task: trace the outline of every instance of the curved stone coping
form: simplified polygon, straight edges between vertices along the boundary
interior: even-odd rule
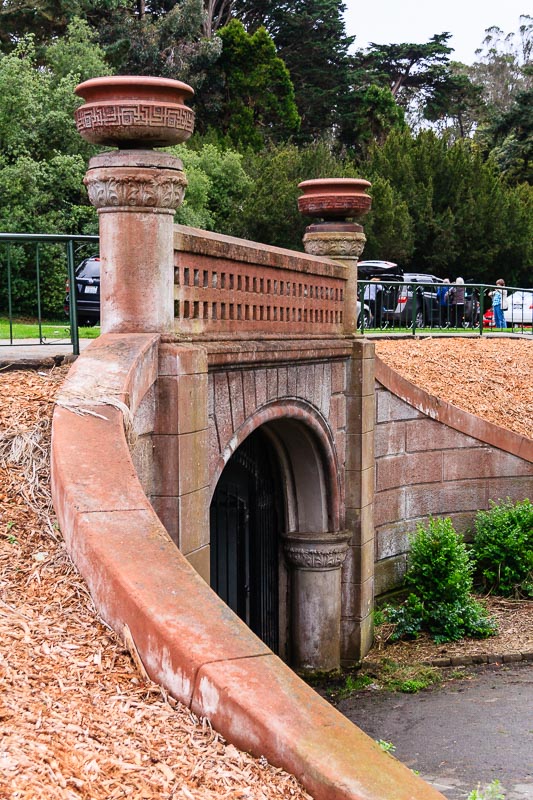
[[[382,385],[410,405],[429,417],[445,424],[452,428],[478,440],[519,457],[529,462],[533,462],[533,440],[478,417],[428,393],[399,374],[377,356],[375,360],[375,378]]]
[[[208,717],[219,732],[243,749],[295,774],[317,800],[442,800],[442,795],[387,753],[304,683],[245,626],[203,581],[173,543],[144,494],[133,467],[124,430],[123,410],[109,403],[116,396],[133,414],[157,375],[158,336],[138,334],[108,334],[93,342],[75,362],[54,412],[52,442],[52,489],[55,508],[69,553],[86,581],[99,613],[122,636],[129,633],[150,677],[200,716]],[[81,415],[60,405],[65,401],[86,412]]]

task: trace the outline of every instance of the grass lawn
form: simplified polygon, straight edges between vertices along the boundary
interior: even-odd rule
[[[33,319],[20,319],[12,320],[11,330],[8,317],[0,317],[0,340],[10,339],[11,335],[13,339],[39,339],[39,326],[37,321]],[[41,337],[47,341],[70,340],[70,326],[66,320],[44,320],[41,324]],[[97,338],[100,334],[100,329],[98,325],[93,327],[79,327],[79,338]]]
[[[436,326],[434,327],[416,327],[415,331],[417,335],[446,335],[458,333],[463,334],[479,335],[479,327],[469,328],[441,328]],[[404,335],[412,333],[412,327],[395,327],[385,328],[365,327],[365,333],[373,334],[377,333],[385,335]],[[499,330],[494,328],[484,328],[484,332],[490,332]]]

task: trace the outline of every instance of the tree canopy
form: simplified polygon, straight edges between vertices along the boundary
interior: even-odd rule
[[[181,222],[299,250],[306,223],[297,211],[298,182],[315,177],[364,177],[372,181],[373,209],[364,222],[368,240],[364,256],[389,260],[436,275],[490,281],[504,274],[507,284],[530,284],[533,255],[532,139],[533,19],[524,15],[515,35],[490,28],[473,66],[453,62],[448,33],[435,34],[428,42],[376,44],[359,51],[344,27],[345,3],[334,0],[116,0],[39,0],[31,9],[21,0],[4,0],[0,5],[0,228],[7,232],[92,233],[97,231],[97,216],[88,202],[82,182],[88,158],[97,150],[78,137],[72,115],[79,101],[72,90],[79,81],[103,74],[153,74],[185,80],[195,88],[196,134],[178,150],[189,177],[188,195],[176,218]],[[62,300],[62,289],[52,270],[46,292],[48,307]]]

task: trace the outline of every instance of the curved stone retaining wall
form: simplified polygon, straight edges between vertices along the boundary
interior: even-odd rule
[[[173,542],[149,502],[133,463],[130,447],[146,483],[150,472],[150,439],[154,431],[157,392],[153,392],[158,376],[159,337],[151,334],[107,334],[92,343],[74,365],[54,413],[52,444],[52,485],[54,504],[68,551],[88,585],[99,614],[122,636],[132,642],[150,677],[197,714],[209,718],[216,729],[236,745],[293,773],[317,800],[442,800],[442,795],[393,758],[307,686],[249,630],[212,591]],[[177,373],[187,374],[186,353],[175,352]]]
[[[429,516],[450,516],[457,530],[464,532],[470,526],[477,510],[488,508],[491,500],[498,501],[508,497],[515,501],[533,497],[533,441],[483,420],[429,394],[409,382],[376,357],[375,367],[376,385],[375,465],[376,477],[374,517],[376,537],[375,592],[377,596],[398,587],[404,574],[408,548],[407,535],[415,530],[417,523],[427,523]]]

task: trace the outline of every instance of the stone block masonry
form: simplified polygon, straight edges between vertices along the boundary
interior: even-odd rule
[[[467,532],[478,510],[488,508],[491,500],[496,502],[509,498],[515,502],[533,496],[533,443],[526,438],[500,428],[429,396],[376,359],[375,498],[375,590],[377,596],[396,588],[403,580],[408,550],[408,534],[415,532],[417,523],[426,524],[430,516],[449,516],[459,532]]]

